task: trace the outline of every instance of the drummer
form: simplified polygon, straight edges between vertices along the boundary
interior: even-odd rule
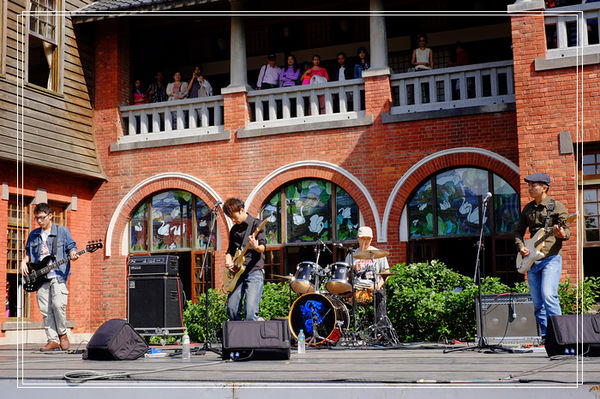
[[[384,287],[385,279],[377,275],[389,269],[387,257],[375,259],[354,259],[350,253],[346,256],[345,263],[351,264],[353,258],[354,260],[353,266],[356,274],[355,285],[365,287],[372,290],[375,283],[375,300],[377,304],[377,318],[378,324],[386,314],[386,297]],[[371,227],[363,226],[358,229],[358,239],[359,247],[355,252],[371,250],[377,250],[371,244],[373,233]]]

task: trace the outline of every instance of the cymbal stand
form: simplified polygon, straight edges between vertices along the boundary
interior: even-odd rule
[[[335,342],[327,338],[320,335],[317,330],[320,323],[318,321],[319,316],[315,311],[314,306],[310,303],[310,307],[312,315],[312,336],[309,341],[305,342],[309,345],[317,345],[317,338],[330,344],[334,344]],[[323,320],[329,312],[329,311],[323,316]]]

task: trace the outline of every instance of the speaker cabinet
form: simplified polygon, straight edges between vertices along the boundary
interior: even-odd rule
[[[482,295],[481,305],[482,309],[483,323],[480,324],[480,315],[476,307],[477,321],[477,333],[478,337],[482,337],[481,325],[483,324],[483,336],[486,340],[488,344],[531,343],[535,343],[541,340],[540,334],[534,313],[534,307],[530,294],[501,294],[497,295]]]
[[[83,359],[98,360],[134,360],[142,356],[147,352],[148,346],[144,339],[124,320],[120,319],[111,319],[102,324],[94,334],[90,340],[83,355]]]
[[[248,360],[254,359],[265,360],[281,360],[290,358],[291,336],[287,319],[276,319],[267,321],[225,321],[223,325],[223,347],[222,356],[224,360],[230,358]]]
[[[575,353],[587,356],[600,356],[600,314],[591,314],[577,315],[567,315],[551,316],[548,321],[546,336],[545,348],[549,357],[557,355],[561,355],[565,354],[565,349],[570,354],[571,350]]]
[[[128,280],[128,321],[135,329],[178,328],[183,328],[182,312],[184,300],[184,294],[179,277],[155,276],[148,276],[146,277],[130,277]]]

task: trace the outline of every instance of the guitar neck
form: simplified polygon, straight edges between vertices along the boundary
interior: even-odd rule
[[[60,266],[71,260],[71,256],[67,256],[67,257],[61,260],[48,265],[45,267],[37,271],[39,275],[43,275]],[[87,252],[89,250],[86,248],[76,253],[78,257],[79,256]]]

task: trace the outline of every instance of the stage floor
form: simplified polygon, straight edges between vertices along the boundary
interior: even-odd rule
[[[193,355],[187,363],[177,356],[169,357],[141,358],[134,361],[102,361],[82,360],[81,354],[69,354],[62,352],[42,353],[38,351],[39,345],[29,345],[18,351],[16,346],[0,346],[0,382],[17,387],[18,397],[27,397],[27,388],[61,387],[68,392],[70,388],[121,387],[165,388],[202,386],[209,389],[205,393],[212,392],[211,397],[261,397],[266,393],[275,391],[262,390],[259,396],[255,389],[244,396],[242,387],[285,388],[285,399],[293,398],[298,391],[293,387],[311,388],[317,393],[308,397],[325,397],[318,394],[333,388],[340,394],[339,387],[352,393],[368,387],[370,397],[388,397],[386,393],[391,388],[402,390],[406,396],[410,389],[426,386],[430,387],[519,388],[573,388],[569,397],[597,397],[595,391],[600,385],[600,358],[585,358],[570,356],[551,361],[544,352],[519,353],[467,351],[444,353],[445,345],[403,345],[398,348],[358,348],[308,349],[303,357],[292,351],[291,360],[222,361],[218,355],[211,352],[201,355]],[[84,382],[77,379],[86,376],[103,378]],[[423,390],[415,397],[428,397]],[[460,397],[469,397],[464,390]],[[68,397],[61,393],[60,398]]]

